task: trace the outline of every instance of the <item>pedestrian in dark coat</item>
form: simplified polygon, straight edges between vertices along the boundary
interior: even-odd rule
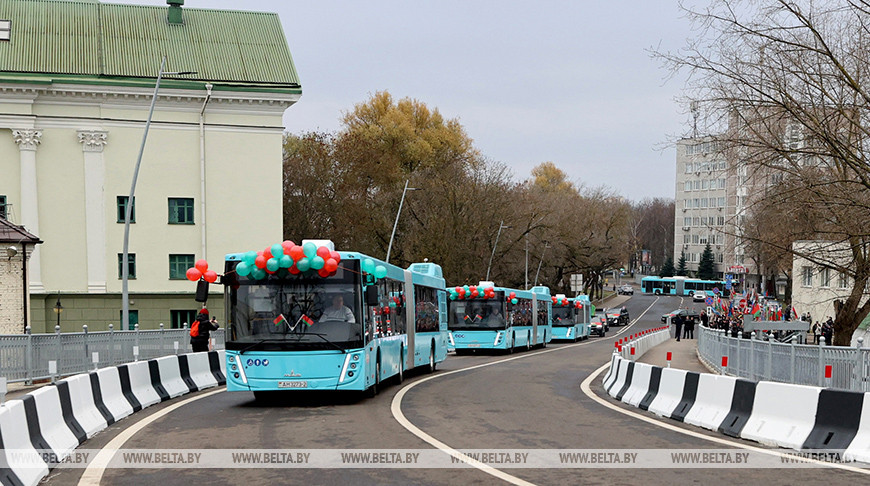
[[[205,307],[197,314],[195,322],[191,327],[191,337],[190,341],[193,352],[198,352],[209,351],[210,332],[219,329],[217,323],[209,320],[209,312]],[[196,335],[193,334],[195,329]]]
[[[672,319],[673,324],[674,322],[676,332],[675,333],[676,337],[676,341],[680,341],[682,331],[683,323],[683,319],[680,314],[676,314]]]

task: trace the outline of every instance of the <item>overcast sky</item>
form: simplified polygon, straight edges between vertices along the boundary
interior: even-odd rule
[[[649,54],[650,48],[679,49],[691,33],[675,2],[638,0],[624,1],[579,0],[575,1],[381,0],[360,1],[304,0],[186,0],[184,7],[278,12],[302,83],[302,99],[284,113],[285,128],[291,132],[338,130],[340,115],[378,91],[387,90],[396,98],[415,98],[448,118],[457,118],[485,157],[508,164],[517,180],[527,179],[534,165],[551,160],[575,181],[588,186],[607,185],[633,201],[648,197],[674,197],[675,155],[673,137],[687,132],[686,118],[674,100],[683,86],[680,79],[667,80],[667,74]],[[125,3],[166,5],[164,0],[120,0]]]

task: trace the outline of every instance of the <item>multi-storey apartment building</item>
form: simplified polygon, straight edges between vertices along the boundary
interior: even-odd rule
[[[130,323],[139,322],[143,328],[174,327],[191,320],[197,304],[193,301],[194,285],[185,278],[185,270],[203,257],[220,273],[225,253],[261,248],[282,239],[282,151],[284,111],[301,97],[301,87],[281,25],[276,13],[181,8],[181,0],[168,0],[169,7],[49,0],[0,0],[0,202],[6,217],[45,243],[29,247],[30,324],[35,332],[54,331],[56,303],[63,302],[62,330],[80,330],[85,323],[93,330],[105,330],[110,322],[119,329],[123,264],[129,268]],[[152,99],[156,93],[156,104],[142,159],[134,200],[127,201]],[[132,203],[128,262],[121,260],[127,203]],[[216,290],[209,304],[221,314],[220,293]],[[165,56],[165,76],[155,92],[156,79]]]

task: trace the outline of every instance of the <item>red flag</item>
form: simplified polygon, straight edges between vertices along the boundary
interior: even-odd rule
[[[301,319],[305,322],[307,326],[309,326],[313,325],[314,321],[306,315],[304,313],[301,317]]]
[[[282,322],[286,322],[286,318],[282,315],[284,314],[281,314],[273,320],[273,323],[277,325],[276,326],[281,324]]]

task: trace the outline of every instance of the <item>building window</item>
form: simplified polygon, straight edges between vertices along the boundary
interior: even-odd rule
[[[709,180],[705,179],[700,182],[702,182],[701,187],[702,190],[707,190],[709,186],[708,185],[708,181]]]
[[[685,169],[685,173],[691,173],[693,170],[693,164],[691,163],[687,163]]]
[[[0,218],[5,219],[7,219],[7,197],[4,195],[0,195]]]
[[[805,287],[812,287],[812,268],[805,265],[802,269],[802,285]]]
[[[691,226],[692,218],[690,217],[684,217],[684,226]]]
[[[693,226],[700,226],[700,217],[693,217]]]
[[[134,253],[128,253],[128,279],[136,279],[136,262]],[[123,269],[122,264],[123,258],[123,254],[119,252],[118,257],[118,278],[121,279],[123,278]]]
[[[692,182],[694,183],[693,184],[694,190],[700,190],[700,180],[696,180]]]
[[[186,279],[186,271],[195,265],[195,256],[192,254],[169,254],[169,278],[172,280],[182,280]]]
[[[126,215],[126,206],[129,196],[116,196],[117,214],[117,223],[125,223]],[[131,209],[130,223],[135,223],[135,196],[133,202]]]
[[[193,198],[169,198],[168,203],[169,216],[168,219],[169,224],[194,224],[194,202]]]
[[[686,181],[684,187],[684,191],[691,191],[692,189],[692,182],[690,181]]]
[[[701,198],[700,201],[700,207],[703,208],[707,208],[708,204],[708,198]]]
[[[718,201],[718,207],[722,208],[725,207],[725,197],[719,197],[717,203]]]
[[[11,37],[11,20],[0,20],[0,41],[10,41]]]
[[[720,253],[716,253],[718,254],[715,254],[715,261],[720,264],[724,262],[724,254]]]
[[[839,274],[838,283],[838,288],[841,289],[846,289],[848,285],[848,277],[845,273],[841,273]]]
[[[820,268],[820,287],[826,288],[830,287],[830,268]]]
[[[683,237],[684,241],[683,242],[684,244],[688,244],[691,243],[691,235],[687,234],[684,234]]]
[[[186,323],[188,328],[194,320],[196,316],[196,310],[170,310],[170,320],[172,329],[176,329],[183,328]]]

